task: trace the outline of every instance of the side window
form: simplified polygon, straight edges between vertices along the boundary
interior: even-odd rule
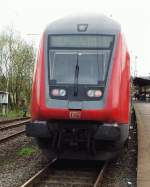
[[[102,51],[104,52],[100,52],[99,50],[98,58],[99,70],[100,81],[104,81],[105,79],[108,68],[110,55],[111,53],[111,51],[107,50],[108,51],[104,50]]]

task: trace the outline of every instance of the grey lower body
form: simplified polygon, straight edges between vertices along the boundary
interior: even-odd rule
[[[62,159],[70,159],[93,160],[107,160],[112,159],[117,156],[120,151],[123,147],[128,138],[129,130],[129,124],[110,124],[102,123],[100,124],[95,122],[75,121],[53,121],[49,122],[45,121],[36,121],[26,125],[26,135],[28,136],[35,137],[39,146],[49,158],[56,157]]]

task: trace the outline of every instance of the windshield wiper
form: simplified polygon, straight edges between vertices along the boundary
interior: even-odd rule
[[[74,96],[77,96],[78,94],[78,79],[79,71],[78,58],[78,53],[77,56],[77,62],[75,70],[74,83]]]

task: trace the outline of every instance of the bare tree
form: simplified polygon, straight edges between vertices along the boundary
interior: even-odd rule
[[[30,44],[29,44],[18,36],[15,31],[11,30],[6,31],[8,32],[3,32],[0,36],[0,90],[7,90],[10,94],[11,107],[16,108],[17,108],[19,100],[23,98],[27,103],[28,104],[30,100],[32,81],[32,79],[33,67],[35,59],[34,47]]]

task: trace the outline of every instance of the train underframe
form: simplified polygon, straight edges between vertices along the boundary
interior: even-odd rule
[[[93,122],[85,121],[48,121],[50,122],[44,121],[36,121],[31,123],[26,126],[26,132],[27,136],[35,137],[39,146],[43,151],[44,153],[49,159],[55,157],[62,159],[70,159],[93,160],[108,160],[113,158],[117,156],[119,152],[122,148],[128,137],[129,128],[129,124],[121,124],[119,125],[115,123],[111,124]]]

